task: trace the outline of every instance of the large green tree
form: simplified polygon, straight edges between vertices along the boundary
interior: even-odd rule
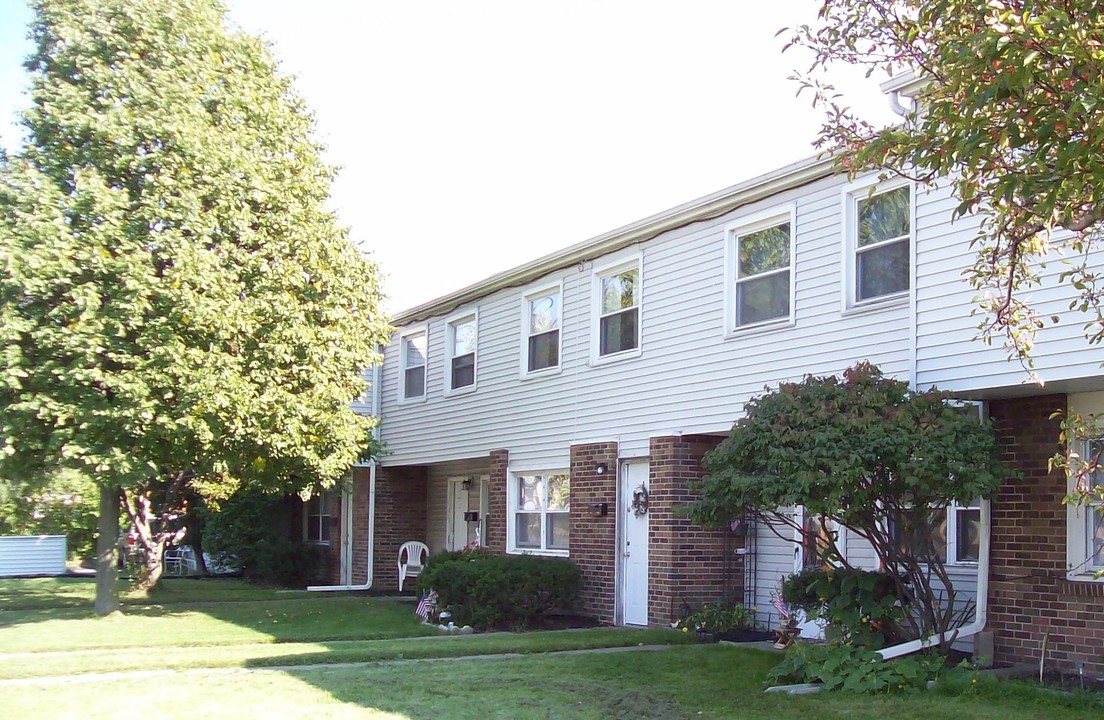
[[[1039,264],[1061,243],[1070,264],[1061,276],[1077,292],[1071,306],[1087,313],[1086,336],[1094,345],[1104,339],[1103,286],[1090,260],[1104,229],[1104,16],[1097,0],[823,0],[818,22],[797,29],[791,42],[812,51],[813,66],[798,78],[827,113],[820,140],[822,147],[839,151],[840,164],[849,170],[886,169],[926,184],[952,182],[959,201],[956,214],[979,213],[983,221],[974,242],[977,252],[967,273],[979,292],[986,315],[985,337],[1004,335],[1010,350],[1028,364],[1036,331],[1049,321],[1032,307],[1021,291],[1039,282]],[[917,95],[907,122],[880,130],[859,117],[824,79],[824,72],[838,64],[858,65],[869,71],[914,72],[926,83]]]
[[[995,436],[986,422],[948,402],[948,395],[936,390],[911,392],[905,382],[888,378],[869,363],[860,363],[838,376],[808,376],[798,383],[786,383],[749,401],[741,418],[724,441],[705,457],[700,499],[692,507],[693,520],[714,528],[737,518],[755,518],[787,540],[813,533],[806,544],[820,553],[819,560],[849,567],[849,557],[836,546],[836,529],[841,526],[870,544],[885,570],[895,579],[899,596],[913,600],[905,619],[912,638],[925,637],[951,630],[962,608],[940,552],[934,546],[936,511],[955,501],[968,504],[995,491],[1005,474]],[[812,523],[805,525],[792,509],[800,505]]]
[[[358,252],[326,206],[334,170],[322,161],[310,114],[262,41],[229,26],[219,0],[34,0],[33,7],[30,108],[23,114],[26,142],[0,165],[0,472],[27,480],[64,467],[84,472],[101,486],[98,612],[116,609],[112,578],[118,507],[128,514],[147,557],[148,583],[157,582],[162,549],[177,530],[190,491],[219,498],[244,485],[293,492],[338,478],[368,444],[371,420],[353,413],[349,403],[365,388],[359,372],[377,361],[376,346],[387,339],[376,266]]]

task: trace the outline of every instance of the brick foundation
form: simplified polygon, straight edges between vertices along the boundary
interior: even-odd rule
[[[704,473],[701,460],[705,453],[715,447],[719,439],[707,436],[653,437],[650,446],[650,472],[649,625],[665,625],[679,617],[684,604],[695,607],[704,602],[726,599],[742,602],[743,557],[735,555],[735,549],[743,543],[725,530],[708,531],[693,523],[681,511],[694,497],[686,484],[700,479]]]
[[[426,537],[427,495],[428,487],[426,469],[420,466],[406,466],[390,468],[378,467],[376,481],[374,547],[374,569],[373,591],[398,592],[397,560],[401,543],[412,540],[424,541]],[[415,594],[414,582],[404,584],[404,594]]]
[[[613,623],[615,618],[617,530],[616,526],[617,468],[618,447],[615,442],[575,445],[571,447],[570,458],[571,489],[570,534],[570,558],[581,568],[583,612],[601,621]],[[588,507],[592,503],[607,503],[609,513],[604,517],[592,515]],[[597,463],[605,463],[606,471],[600,475],[596,472]]]
[[[1066,412],[1066,397],[1060,394],[1021,399],[991,401],[989,414],[1000,437],[1006,463],[1020,471],[1022,478],[1006,480],[992,501],[991,550],[988,629],[995,632],[995,661],[1007,663],[1038,662],[1044,637],[1049,632],[1046,664],[1071,669],[1077,661],[1086,662],[1085,671],[1104,672],[1101,650],[1104,646],[1104,586],[1066,580],[1066,507],[1060,503],[1066,492],[1066,481],[1062,471],[1048,472],[1048,461],[1059,449],[1059,421],[1050,419],[1052,412]]]

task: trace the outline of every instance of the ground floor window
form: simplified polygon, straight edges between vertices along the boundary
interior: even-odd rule
[[[512,552],[526,552],[556,554],[566,554],[569,549],[570,527],[570,475],[565,471],[512,473],[508,496],[508,549]]]
[[[305,506],[304,531],[304,537],[306,541],[321,544],[326,544],[330,543],[331,527],[330,514],[331,510],[332,492],[324,492],[313,496],[307,502]]]

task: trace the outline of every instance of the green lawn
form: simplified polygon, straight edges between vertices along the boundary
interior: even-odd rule
[[[112,718],[160,713],[215,718],[585,718],[771,718],[809,717],[872,720],[923,718],[1046,718],[1050,720],[1101,718],[1104,708],[1095,698],[1048,694],[1022,685],[981,683],[958,692],[885,697],[828,694],[806,697],[764,695],[761,683],[778,654],[736,647],[685,645],[654,651],[548,655],[548,651],[687,642],[687,635],[659,629],[645,631],[607,628],[579,631],[442,636],[417,622],[410,603],[352,595],[285,594],[232,581],[172,581],[150,596],[129,595],[122,615],[99,619],[91,614],[92,587],[88,580],[0,580],[0,716],[15,718]]]

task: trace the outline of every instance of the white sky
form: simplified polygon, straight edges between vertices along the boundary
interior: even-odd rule
[[[333,206],[360,246],[380,262],[387,277],[388,310],[398,311],[467,285],[492,274],[812,154],[820,117],[787,77],[809,59],[793,51],[781,54],[786,35],[774,36],[779,29],[815,20],[818,0],[548,0],[540,3],[515,0],[228,0],[231,16],[247,30],[265,35],[317,117],[320,137],[328,146],[328,160],[343,167],[333,192]],[[30,49],[23,37],[30,14],[21,0],[0,0],[0,142],[11,149],[20,135],[11,124],[24,82],[20,62]],[[867,119],[888,123],[894,118],[874,79],[853,72],[832,78]]]

